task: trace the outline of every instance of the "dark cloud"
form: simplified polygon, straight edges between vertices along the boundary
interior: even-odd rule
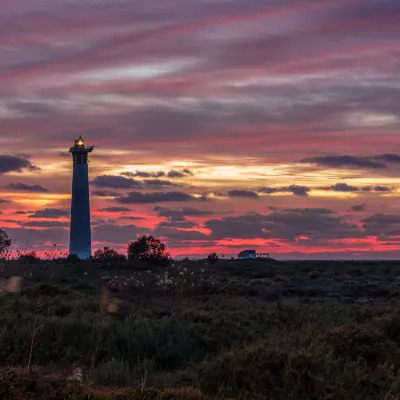
[[[193,201],[204,200],[204,196],[199,198],[189,194],[183,192],[175,191],[170,192],[155,192],[151,193],[131,192],[128,193],[124,196],[118,197],[114,200],[122,204],[139,203],[145,204],[147,203],[168,202],[180,202]]]
[[[50,229],[47,228],[43,229],[32,229],[25,226],[21,228],[7,228],[7,232],[13,240],[13,241],[18,247],[22,247],[29,246],[30,249],[33,246],[39,246],[40,249],[45,249],[48,244],[53,250],[53,244],[64,244],[68,243],[69,237],[69,231],[63,228],[57,227]]]
[[[337,213],[334,210],[326,208],[280,208],[279,210],[283,212],[296,213],[308,215],[316,214],[323,215],[333,215]]]
[[[396,154],[381,154],[383,155],[376,156],[373,158],[380,160],[390,163],[400,163],[400,156]]]
[[[146,187],[159,188],[175,186],[179,186],[177,184],[173,182],[168,180],[154,179],[144,179],[142,182]]]
[[[319,188],[322,190],[340,192],[354,192],[359,191],[359,188],[354,186],[349,185],[346,183],[338,183],[330,186],[326,186]]]
[[[95,190],[91,192],[94,196],[101,197],[116,197],[120,195],[119,193],[110,191]]]
[[[169,180],[157,179],[159,178],[144,179],[140,181],[132,178],[126,177],[130,173],[124,173],[119,176],[111,175],[104,175],[96,177],[92,182],[95,187],[104,188],[122,189],[143,188],[159,188],[177,186],[179,185]]]
[[[118,225],[107,222],[107,223],[97,225],[93,228],[92,233],[92,237],[94,242],[100,242],[106,245],[108,244],[113,245],[118,245],[126,244],[128,247],[128,243],[137,239],[138,235],[147,234],[150,229],[134,225]]]
[[[377,192],[390,192],[394,190],[395,189],[390,187],[378,185],[376,186],[375,186],[374,190]]]
[[[302,163],[315,164],[319,166],[335,168],[348,167],[367,168],[378,169],[382,168],[386,168],[386,165],[380,162],[373,161],[365,157],[361,157],[346,155],[341,155],[339,156],[326,156],[305,158],[299,161]]]
[[[373,187],[371,186],[364,186],[360,189],[363,191],[369,192],[373,191]]]
[[[118,207],[108,207],[100,209],[100,211],[109,212],[113,213],[116,212],[128,212],[133,211],[129,208],[125,207],[120,207],[116,206]]]
[[[184,248],[188,248],[199,247],[203,249],[217,246],[219,244],[218,243],[214,241],[200,240],[191,241],[187,240],[177,240],[171,239],[169,240],[168,241],[168,248],[180,248],[180,249]],[[186,255],[177,255],[177,258],[183,258],[187,257],[187,253]],[[205,258],[204,255],[203,253],[203,258]]]
[[[184,169],[180,170],[172,170],[167,173],[167,176],[171,178],[181,178],[187,176],[191,176],[194,174],[188,169]]]
[[[10,201],[9,200],[1,199],[0,197],[0,204],[9,203]]]
[[[175,215],[167,217],[168,221],[173,222],[179,222],[186,221],[186,217],[182,215]]]
[[[165,174],[163,171],[151,172],[141,171],[131,172],[127,171],[129,172],[122,172],[121,175],[128,177],[132,177],[151,178],[157,178],[165,176]]]
[[[117,220],[145,220],[145,218],[144,217],[136,216],[121,216],[117,218],[119,219]]]
[[[350,207],[350,210],[356,212],[360,212],[365,211],[365,210],[367,206],[366,204],[361,204],[357,205],[354,205]]]
[[[307,187],[303,186],[295,185],[289,185],[291,186],[273,188],[275,187],[263,187],[259,189],[259,193],[269,194],[280,193],[291,193],[297,196],[304,197],[308,196],[308,193],[311,189]]]
[[[7,187],[14,190],[18,191],[35,192],[40,193],[44,193],[49,192],[49,189],[45,188],[42,186],[37,184],[31,185],[29,185],[21,183],[12,183],[7,186]]]
[[[389,214],[375,213],[369,217],[362,219],[363,227],[366,236],[380,236],[386,238],[393,236],[400,236],[400,215],[393,215]]]
[[[276,239],[292,242],[295,242],[297,237],[306,237],[308,241],[316,241],[351,237],[358,237],[362,235],[357,225],[348,223],[341,217],[335,214],[333,210],[317,208],[319,209],[305,208],[307,209],[280,209],[267,214],[250,214],[239,216],[232,216],[210,220],[205,223],[205,227],[212,231],[211,238],[215,240],[226,238],[255,239],[255,238]]]
[[[227,192],[227,196],[230,197],[235,197],[254,198],[258,198],[259,196],[256,192],[247,190],[231,190]]]
[[[70,226],[70,223],[68,222],[54,221],[27,221],[29,222],[24,222],[22,225],[25,227],[41,227],[46,228],[65,227],[65,228]]]
[[[192,207],[186,207],[175,209],[168,208],[159,206],[155,206],[153,209],[157,214],[159,216],[164,217],[168,217],[170,218],[175,217],[196,216],[210,216],[215,214],[216,213],[210,210],[203,210]]]
[[[200,231],[179,229],[161,226],[158,225],[152,232],[153,235],[160,237],[169,241],[189,241],[206,240],[211,238]]]
[[[34,165],[28,160],[19,156],[5,155],[0,155],[0,175],[5,174],[11,172],[22,172],[23,170],[36,171],[40,170],[40,168]]]
[[[308,196],[308,192],[311,190],[308,187],[295,185],[292,185],[284,188],[282,188],[282,191],[285,191],[290,192],[297,196]]]
[[[29,218],[40,218],[47,219],[45,218],[54,219],[65,217],[69,217],[70,215],[70,211],[71,210],[67,209],[45,208],[47,209],[39,210],[35,211],[32,215],[29,215]]]
[[[163,228],[173,228],[188,229],[199,226],[198,225],[198,224],[192,221],[182,220],[172,220],[168,221],[164,221],[159,223],[156,229]]]
[[[375,191],[378,192],[389,192],[393,191],[393,188],[388,187],[379,185],[377,186],[365,186],[361,188],[362,191],[369,192]]]
[[[280,188],[263,187],[259,189],[260,194],[261,193],[268,194],[278,193],[280,190]]]
[[[35,212],[33,211],[25,211],[19,210],[21,211],[17,211],[13,214],[19,215],[32,214]]]
[[[91,182],[93,186],[101,188],[126,189],[135,188],[140,188],[141,186],[139,181],[121,176],[109,175],[101,175],[103,176],[98,176]]]

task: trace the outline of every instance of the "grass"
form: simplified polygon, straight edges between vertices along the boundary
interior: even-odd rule
[[[13,400],[22,399],[218,399],[222,400],[235,399],[297,400],[304,399],[392,400],[400,398],[400,308],[397,301],[400,291],[400,265],[394,262],[364,263],[305,262],[221,261],[207,266],[204,261],[190,261],[162,267],[124,263],[81,263],[72,265],[43,263],[33,265],[10,262],[3,266],[2,277],[23,276],[22,291],[0,296],[0,398]]]

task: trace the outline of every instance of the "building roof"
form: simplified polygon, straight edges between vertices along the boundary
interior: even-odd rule
[[[256,250],[244,250],[239,253],[239,254],[246,253],[256,253]]]

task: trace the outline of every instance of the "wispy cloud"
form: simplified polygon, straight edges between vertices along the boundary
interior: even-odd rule
[[[37,184],[30,185],[22,183],[12,183],[8,185],[8,189],[9,188],[16,191],[22,191],[29,192],[44,193],[49,192],[49,189],[45,188],[41,185]]]

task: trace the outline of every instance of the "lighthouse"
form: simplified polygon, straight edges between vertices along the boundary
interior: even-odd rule
[[[86,147],[83,138],[79,137],[69,151],[72,155],[73,165],[72,188],[71,210],[70,233],[70,237],[69,254],[75,254],[81,259],[87,259],[92,256],[91,241],[90,210],[89,189],[88,164],[88,154],[94,150],[92,146]]]

